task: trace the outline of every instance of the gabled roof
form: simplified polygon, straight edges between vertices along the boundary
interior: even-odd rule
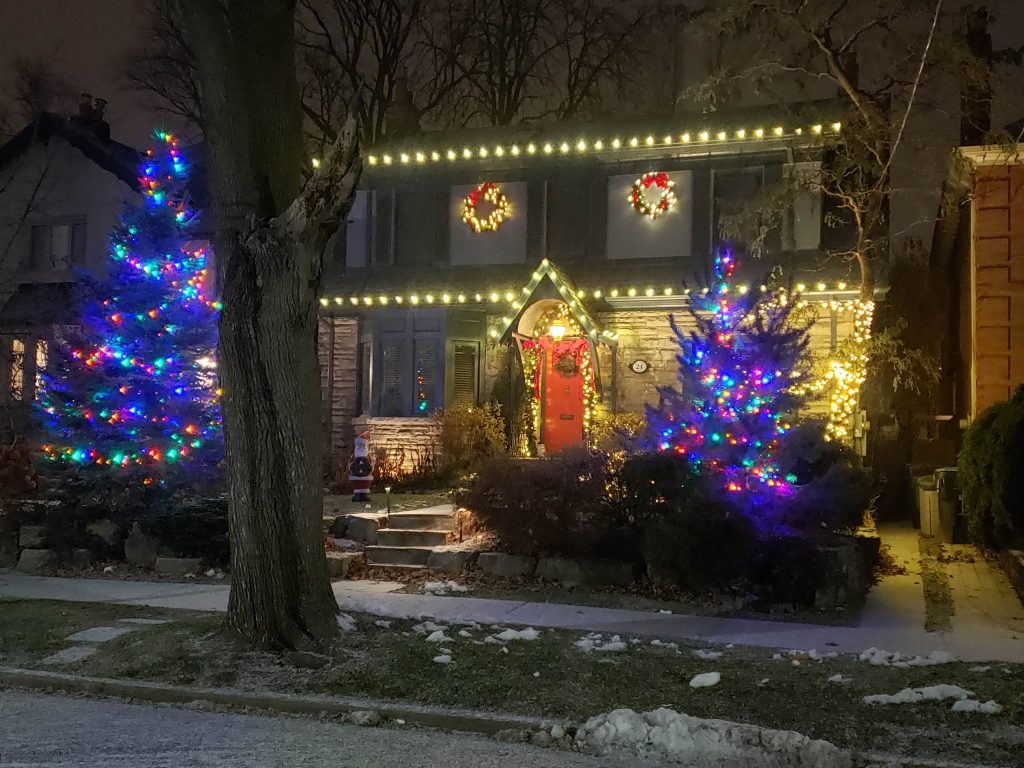
[[[135,191],[139,189],[137,168],[142,156],[136,149],[112,140],[100,138],[93,129],[76,124],[71,120],[52,113],[44,112],[14,136],[0,148],[0,168],[4,167],[37,142],[45,142],[54,137],[61,137],[99,167],[113,174]]]

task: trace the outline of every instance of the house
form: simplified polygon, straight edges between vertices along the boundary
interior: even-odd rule
[[[0,148],[0,359],[0,403],[10,416],[3,425],[17,430],[29,402],[33,401],[37,370],[45,365],[48,341],[55,327],[72,321],[67,312],[71,306],[75,270],[103,271],[107,259],[109,234],[125,204],[138,198],[137,151],[110,138],[110,126],[104,119],[104,101],[85,96],[76,116],[69,118],[44,112]]]
[[[325,421],[335,462],[346,460],[354,435],[370,430],[374,441],[410,466],[427,461],[435,450],[437,424],[427,417],[450,404],[497,401],[514,422],[509,446],[519,451],[554,451],[585,442],[596,421],[656,403],[658,386],[676,382],[676,349],[667,316],[674,313],[685,322],[686,284],[695,290],[714,250],[728,245],[742,254],[743,290],[759,290],[771,269],[781,267],[816,313],[811,345],[819,352],[833,351],[865,317],[848,261],[821,259],[825,251],[841,250],[847,231],[824,224],[837,218],[815,183],[830,143],[843,139],[828,102],[809,105],[804,115],[786,120],[754,111],[726,117],[680,117],[667,122],[567,124],[423,134],[365,150],[364,178],[346,224],[336,237],[326,265],[320,334]],[[774,193],[777,217],[750,208]]]
[[[953,153],[944,187],[942,213],[937,229],[930,264],[930,279],[935,286],[946,286],[946,293],[939,298],[945,327],[942,362],[941,414],[962,429],[991,405],[1008,399],[1015,389],[1024,383],[1024,159],[1024,143],[1013,146],[963,146]]]

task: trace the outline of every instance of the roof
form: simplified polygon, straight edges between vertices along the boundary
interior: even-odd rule
[[[811,146],[841,135],[842,109],[835,100],[825,100],[792,105],[783,113],[777,108],[761,107],[717,113],[693,113],[661,118],[581,120],[494,127],[430,131],[385,142],[366,149],[367,172],[382,173],[409,168],[469,164],[520,164],[530,159],[599,157],[613,160],[654,156],[736,152],[798,146]]]
[[[56,136],[64,139],[99,167],[113,174],[135,191],[139,189],[137,168],[141,159],[140,153],[128,145],[98,136],[95,131],[56,114],[44,112],[0,147],[0,168],[4,167],[37,142],[45,142]]]

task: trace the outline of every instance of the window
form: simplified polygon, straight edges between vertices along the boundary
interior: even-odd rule
[[[30,260],[32,269],[48,271],[54,270],[65,271],[74,265],[83,264],[86,244],[86,225],[84,221],[69,220],[31,226],[31,255]]]
[[[37,339],[35,349],[35,396],[37,397],[43,386],[42,375],[47,366],[48,358],[48,342],[44,339]]]
[[[10,354],[9,388],[11,399],[19,401],[23,399],[24,372],[25,356],[25,345],[23,340],[19,338],[11,339]]]
[[[746,246],[756,253],[760,249],[763,232],[759,198],[764,187],[762,166],[713,171],[712,229],[711,236],[713,244],[729,243],[738,248]]]
[[[393,339],[381,342],[381,385],[379,406],[377,415],[388,417],[393,416],[407,416],[408,412],[403,394],[403,375],[405,371],[406,363],[404,357],[405,344],[403,339]]]
[[[452,380],[450,404],[474,406],[478,403],[479,375],[479,366],[478,362],[480,345],[476,343],[455,343],[452,349],[451,374]]]
[[[693,255],[693,175],[691,171],[669,171],[669,177],[675,184],[676,201],[673,207],[653,220],[645,216],[639,215],[627,199],[638,174],[609,176],[607,183],[607,216],[606,251],[608,259],[678,258]],[[660,197],[660,193],[655,189],[649,193],[655,203]]]
[[[448,245],[448,262],[453,265],[485,265],[522,263],[526,260],[528,225],[528,186],[526,182],[507,181],[496,176],[486,180],[497,183],[511,205],[511,214],[496,231],[476,233],[463,221],[463,201],[476,185],[459,185],[451,187],[447,202],[448,210],[446,234]],[[484,214],[491,209],[490,204],[481,204],[480,213]]]
[[[820,248],[822,217],[821,162],[803,162],[785,166],[785,177],[792,188],[792,200],[790,208],[783,221],[783,246],[788,250],[811,250]]]

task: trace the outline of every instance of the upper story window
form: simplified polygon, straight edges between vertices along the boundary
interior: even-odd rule
[[[33,225],[31,229],[30,269],[38,271],[65,271],[74,266],[83,265],[86,245],[86,224],[84,219],[68,219]]]
[[[525,262],[527,250],[528,192],[526,182],[504,182],[499,179],[488,179],[497,184],[510,205],[510,213],[495,230],[476,232],[463,219],[463,202],[477,185],[459,185],[451,187],[448,202],[448,249],[449,263],[453,265],[515,264]],[[479,201],[476,216],[486,219],[493,207],[489,201]]]
[[[764,168],[760,166],[712,170],[711,242],[717,244],[729,244],[735,248],[759,253],[763,250],[770,225],[767,217],[763,214]]]
[[[618,175],[608,177],[607,230],[606,250],[608,259],[636,259],[691,256],[693,252],[693,174],[689,171],[671,171],[668,176],[673,183],[674,203],[668,210],[660,213],[653,219],[638,212],[628,198],[638,174]],[[656,205],[662,193],[653,188],[648,194],[651,204]]]

